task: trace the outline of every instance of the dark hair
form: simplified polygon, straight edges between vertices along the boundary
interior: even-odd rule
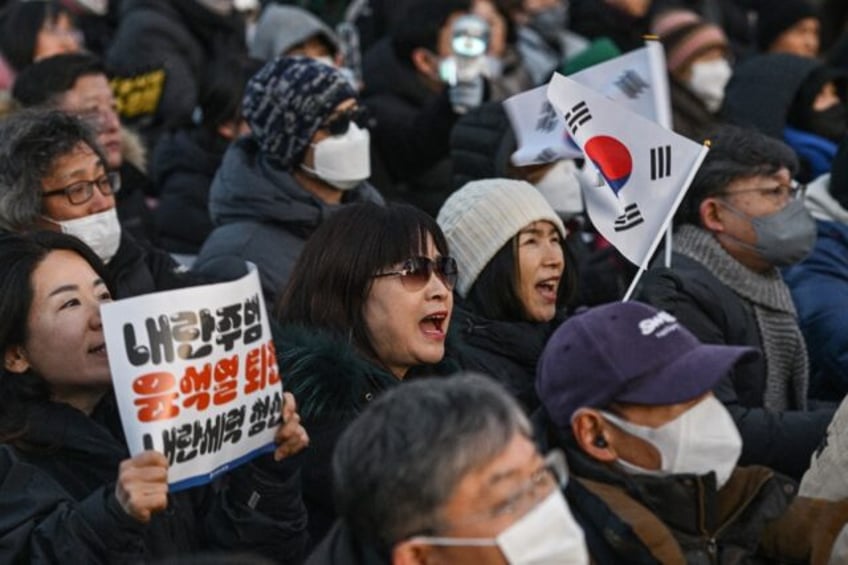
[[[0,234],[0,280],[0,349],[4,354],[9,347],[26,344],[28,336],[28,319],[33,298],[32,274],[50,252],[57,250],[66,250],[74,252],[84,259],[105,282],[111,292],[114,288],[104,265],[97,255],[80,240],[72,236],[54,232],[43,231],[26,234]],[[0,370],[0,443],[12,443],[25,432],[29,408],[34,404],[48,400],[50,392],[47,383],[30,369],[20,374],[8,372],[4,363]]]
[[[214,131],[219,126],[231,120],[236,121],[241,119],[242,100],[244,95],[245,87],[249,79],[263,67],[265,61],[246,57],[231,56],[216,60],[206,72],[200,93],[199,103],[202,113],[202,124],[206,129]]]
[[[105,67],[101,60],[92,55],[83,53],[71,53],[52,56],[34,63],[22,71],[16,78],[12,92],[13,98],[25,107],[29,107],[48,104],[55,105],[64,94],[73,88],[77,80],[81,77],[91,75],[107,75]]]
[[[367,357],[378,360],[365,327],[363,308],[375,274],[385,268],[426,252],[428,236],[432,237],[436,249],[444,256],[448,255],[447,241],[437,223],[427,214],[414,206],[399,204],[384,206],[371,203],[346,205],[323,223],[309,238],[299,257],[290,280],[277,308],[277,318],[283,323],[323,329],[342,337],[350,335],[356,348]]]
[[[753,177],[774,175],[782,168],[787,168],[793,176],[798,170],[798,160],[793,150],[783,142],[754,130],[731,125],[722,125],[708,133],[707,137],[711,143],[711,148],[696,175],[675,217],[675,225],[686,224],[701,225],[700,212],[700,204],[707,198],[722,192],[734,181]]]
[[[373,543],[386,553],[395,544],[414,535],[437,535],[444,527],[441,511],[461,480],[470,472],[490,462],[504,451],[516,434],[531,437],[530,424],[516,400],[492,379],[477,375],[458,375],[447,379],[428,379],[409,382],[380,396],[344,431],[335,448],[332,465],[335,502],[340,515],[360,538]]]
[[[469,290],[464,304],[472,311],[490,320],[509,321],[514,322],[527,321],[527,313],[518,292],[519,286],[518,235],[515,235],[500,249],[486,265]],[[564,309],[574,296],[577,284],[576,263],[563,238],[560,243],[563,253],[564,268],[561,283],[558,288],[556,305],[558,309]]]
[[[95,135],[80,119],[60,111],[43,109],[28,109],[17,112],[0,121],[0,229],[15,232],[27,231],[35,226],[42,212],[42,180],[50,171],[57,159],[70,153],[81,143],[90,147],[105,165],[106,160],[96,141]]]
[[[17,71],[21,71],[33,62],[35,49],[38,35],[45,21],[54,22],[62,14],[72,15],[56,0],[29,1],[19,0],[12,0],[0,12],[0,51],[8,63]]]
[[[434,52],[437,50],[439,33],[452,14],[459,12],[468,12],[470,8],[470,0],[416,0],[408,5],[406,17],[399,19],[396,25],[391,32],[391,42],[395,55],[402,64],[412,65],[411,56],[414,50],[418,48],[424,48]]]

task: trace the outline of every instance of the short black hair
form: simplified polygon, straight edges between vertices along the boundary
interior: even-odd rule
[[[107,75],[106,69],[102,61],[94,55],[81,53],[55,55],[39,61],[24,69],[16,78],[12,93],[13,98],[24,107],[28,107],[57,104],[60,98],[67,92],[73,88],[76,82],[80,77],[92,75]]]
[[[70,12],[62,6],[58,0],[28,1],[19,0],[11,0],[0,12],[0,50],[6,60],[16,71],[20,72],[28,66],[33,63],[38,34],[46,21],[54,22],[62,14],[66,14],[70,17]]]
[[[459,12],[468,12],[471,7],[470,0],[416,0],[408,6],[406,17],[400,19],[390,34],[392,46],[396,56],[401,63],[411,65],[411,56],[413,51],[418,48],[423,48],[434,52],[437,50],[439,33],[452,14]]]
[[[798,159],[794,151],[783,142],[753,129],[730,125],[721,125],[707,133],[711,148],[694,178],[682,203],[675,216],[675,225],[688,224],[701,226],[700,205],[705,199],[723,192],[732,181],[759,176],[768,176],[776,174],[781,168],[787,168],[793,177],[799,168]]]
[[[213,130],[230,120],[238,121],[241,117],[242,101],[246,85],[249,79],[263,67],[264,61],[258,59],[233,55],[216,60],[207,70],[202,85],[198,102],[202,112],[202,124],[205,128]]]

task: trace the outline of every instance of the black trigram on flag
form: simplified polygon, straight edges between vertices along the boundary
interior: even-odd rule
[[[628,230],[644,222],[644,218],[642,216],[637,204],[634,203],[626,206],[624,213],[615,220],[614,229],[617,232]]]
[[[565,114],[565,119],[572,135],[575,135],[579,128],[587,122],[592,119],[592,117],[588,107],[584,101],[582,101],[574,106],[569,112]]]
[[[557,116],[556,111],[550,103],[546,101],[543,105],[536,125],[536,131],[542,131],[549,133],[555,129],[557,125]]]
[[[671,145],[665,145],[667,146],[652,148],[650,151],[651,161],[650,172],[651,180],[657,180],[671,176]]]
[[[615,81],[615,85],[628,97],[632,99],[638,98],[644,90],[649,89],[649,85],[635,70],[629,70],[624,73]]]
[[[556,160],[557,154],[553,149],[549,148],[545,148],[535,157],[535,162],[540,163],[549,163]]]

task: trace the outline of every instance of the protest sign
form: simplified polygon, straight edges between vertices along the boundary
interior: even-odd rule
[[[133,456],[149,448],[163,453],[170,463],[168,479],[172,491],[202,484],[263,452],[272,450],[274,434],[281,421],[283,391],[257,270],[253,266],[247,275],[236,281],[151,294],[104,304],[101,310],[110,368],[127,443]]]

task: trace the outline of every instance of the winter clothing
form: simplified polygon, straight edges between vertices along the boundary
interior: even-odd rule
[[[546,37],[531,26],[518,26],[517,31],[517,40],[516,47],[520,56],[523,66],[529,74],[533,85],[546,84],[550,79],[554,71],[558,71],[565,61],[585,51],[589,46],[588,40],[564,28],[554,37]]]
[[[508,179],[485,179],[471,182],[448,198],[440,210],[437,220],[447,240],[451,252],[460,267],[456,287],[456,293],[464,299],[476,280],[493,256],[523,228],[536,221],[548,221],[556,227],[561,237],[565,239],[566,231],[562,221],[537,189],[527,182]]]
[[[106,56],[107,63],[117,77],[125,78],[164,69],[165,78],[160,97],[154,108],[138,108],[139,115],[133,113],[136,109],[123,108],[121,114],[126,119],[136,119],[151,148],[161,129],[188,123],[198,102],[198,95],[205,71],[219,56],[246,53],[243,24],[237,14],[226,17],[206,9],[193,0],[124,0],[121,4],[120,23]],[[146,101],[157,100],[155,91],[149,91],[142,96]],[[118,92],[119,102],[124,97]]]
[[[845,309],[848,305],[848,211],[828,193],[831,175],[825,175],[809,185],[805,202],[807,207],[816,218],[817,238],[813,252],[804,260],[784,271],[784,278],[791,291],[798,313],[800,327],[804,335],[810,358],[810,398],[839,401],[848,393],[848,327],[844,315]]]
[[[693,60],[710,50],[715,48],[728,49],[728,40],[721,28],[704,20],[696,13],[686,10],[669,10],[658,15],[652,23],[652,33],[660,37],[666,53],[666,59],[669,72],[676,73],[690,66]]]
[[[365,86],[362,101],[376,118],[376,127],[371,130],[372,175],[371,181],[390,200],[403,200],[418,206],[434,216],[450,191],[450,163],[448,151],[451,130],[457,118],[449,101],[447,88],[440,93],[430,90],[412,67],[398,60],[392,48],[390,38],[385,38],[366,52],[363,61],[363,75]]]
[[[673,77],[669,77],[669,83],[672,111],[672,124],[674,132],[700,143],[706,139],[707,133],[720,123],[719,118],[708,110],[705,104],[689,88]]]
[[[251,261],[258,266],[263,290],[268,304],[274,304],[278,293],[283,289],[290,276],[294,264],[306,240],[311,234],[338,205],[328,205],[301,187],[290,173],[271,164],[259,148],[253,136],[237,140],[228,150],[211,186],[209,211],[215,228],[202,247],[194,267],[197,272],[224,278],[239,276],[244,273],[244,261]],[[364,183],[344,194],[343,204],[366,201],[382,203],[382,198],[370,184]]]
[[[269,61],[285,53],[294,47],[313,37],[318,37],[326,41],[335,53],[339,50],[338,40],[334,32],[320,19],[303,9],[298,7],[275,4],[269,4],[263,11],[257,23],[255,33],[249,47],[250,56],[265,61]]]
[[[777,271],[761,275],[743,267],[725,252],[710,234],[692,225],[681,226],[675,237],[672,269],[653,268],[645,276],[638,298],[672,314],[703,342],[754,347],[763,351],[763,358],[741,364],[719,382],[713,392],[727,407],[737,424],[744,443],[740,464],[762,464],[797,479],[807,467],[810,456],[822,438],[833,409],[806,411],[807,378],[806,351],[797,327],[796,315],[786,288]]]
[[[402,382],[387,370],[366,359],[345,339],[320,330],[289,325],[282,328],[275,339],[280,373],[285,375],[287,389],[293,393],[297,401],[303,425],[310,433],[310,446],[303,454],[302,468],[304,501],[308,509],[310,538],[316,543],[329,531],[336,517],[333,499],[331,461],[333,449],[340,435],[352,421],[378,395]],[[419,367],[411,369],[406,379],[429,375],[447,375],[456,369],[452,361],[446,360],[433,367]]]
[[[457,330],[462,341],[461,352],[457,355],[464,370],[475,371],[491,377],[501,383],[521,404],[527,413],[532,413],[539,405],[539,400],[534,387],[536,364],[549,336],[561,321],[561,317],[549,323],[519,322],[511,322],[486,319],[464,307],[455,304],[451,323]]]
[[[146,243],[140,242],[127,233],[122,233],[119,246],[115,255],[105,267],[112,277],[116,291],[115,298],[125,298],[159,291],[176,289],[209,282],[215,277],[203,277],[197,274],[185,272],[184,268],[174,261],[169,254]]]
[[[307,560],[305,565],[336,565],[340,564],[353,565],[391,565],[391,560],[387,557],[382,555],[372,546],[363,542],[356,537],[344,521],[338,519],[329,532],[315,549]]]
[[[805,0],[773,0],[763,4],[758,12],[756,41],[758,48],[762,51],[767,51],[778,37],[804,19],[817,17],[814,7]]]
[[[196,255],[214,227],[209,214],[209,193],[212,182],[230,142],[205,128],[197,128],[189,130],[178,130],[164,135],[158,143],[153,157],[152,174],[160,193],[159,203],[154,213],[158,242],[162,248],[172,253]]]
[[[121,508],[114,491],[120,462],[129,457],[113,396],[104,397],[90,417],[66,404],[47,402],[34,406],[23,441],[27,448],[0,444],[0,525],[0,561],[38,563],[72,562],[105,563],[148,561],[203,549],[252,551],[283,563],[299,563],[306,544],[306,515],[300,495],[297,471],[273,462],[258,459],[227,474],[218,484],[199,487],[168,495],[168,510],[154,514],[149,524],[138,523]]]
[[[268,159],[274,159],[278,166],[285,169],[299,165],[314,135],[339,104],[349,99],[355,99],[358,95],[349,82],[334,68],[308,57],[280,57],[266,64],[246,85],[243,106],[243,116],[249,125],[253,136]]]
[[[542,443],[560,447],[566,451],[571,477],[566,494],[576,518],[584,529],[590,554],[599,563],[763,563],[826,560],[835,538],[848,518],[848,502],[837,503],[794,496],[797,489],[794,482],[764,467],[737,467],[726,484],[717,490],[714,473],[703,475],[682,474],[659,477],[629,474],[591,458],[578,447],[569,430],[555,431],[548,422]]]

